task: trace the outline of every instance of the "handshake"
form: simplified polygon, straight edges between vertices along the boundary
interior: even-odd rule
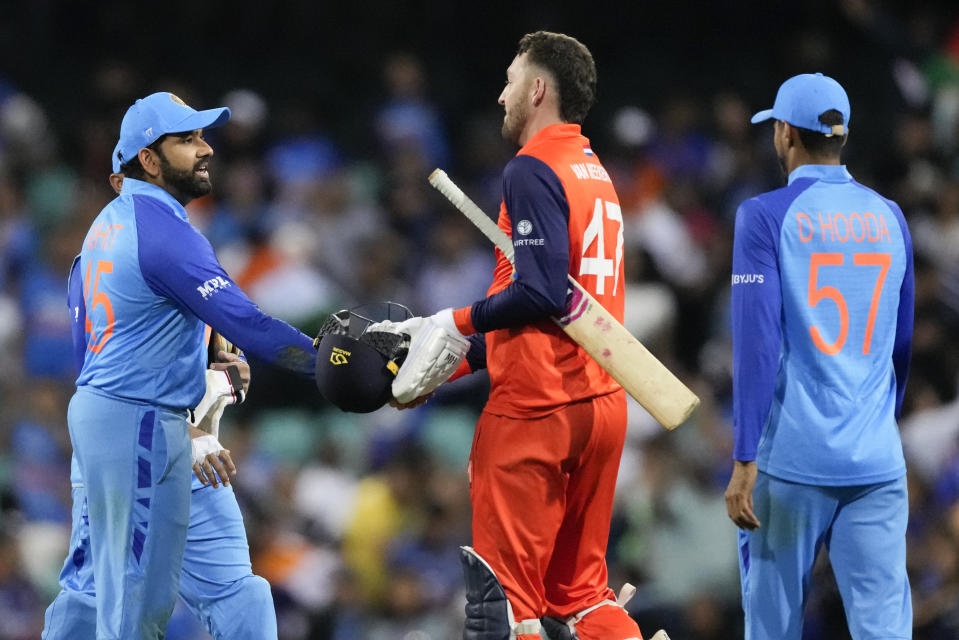
[[[336,312],[324,325],[317,338],[316,381],[318,388],[330,402],[345,411],[364,413],[378,409],[388,402],[401,406],[408,405],[429,394],[450,378],[460,365],[469,349],[469,343],[457,329],[453,320],[452,309],[446,309],[428,317],[412,317],[408,309],[394,303],[386,303],[386,307],[370,306]]]

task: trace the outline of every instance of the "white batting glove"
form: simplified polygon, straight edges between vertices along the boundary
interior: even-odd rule
[[[236,367],[229,367],[225,370],[221,371],[210,369],[205,371],[206,381],[206,392],[198,405],[191,413],[190,424],[218,438],[219,422],[225,407],[229,404],[241,404],[245,398],[245,394],[239,372]]]
[[[440,310],[428,318],[430,321],[446,330],[450,333],[462,335],[455,323],[453,314],[453,310],[451,307]]]
[[[452,334],[461,334],[455,325],[452,308],[446,308],[428,317],[412,317],[400,322],[386,320],[370,324],[363,333],[378,331],[392,333],[406,333],[412,337],[419,332],[425,322],[430,322],[443,328]]]
[[[391,387],[392,394],[399,403],[405,404],[430,393],[449,379],[459,366],[469,349],[469,343],[456,328],[453,320],[452,309],[445,309],[429,317],[414,317],[398,324],[394,329],[398,332],[408,333],[412,337],[409,352]]]

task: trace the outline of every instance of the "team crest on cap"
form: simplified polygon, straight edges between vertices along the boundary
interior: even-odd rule
[[[172,101],[176,104],[186,107],[188,106],[183,100],[174,94],[170,93],[169,92],[169,96],[171,100]]]

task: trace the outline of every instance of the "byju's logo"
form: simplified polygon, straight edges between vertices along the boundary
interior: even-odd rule
[[[199,293],[200,293],[204,300],[206,300],[215,293],[220,290],[231,286],[231,282],[220,275],[205,282],[196,288]]]
[[[748,273],[742,274],[732,274],[732,285],[743,284],[764,284],[764,274]]]

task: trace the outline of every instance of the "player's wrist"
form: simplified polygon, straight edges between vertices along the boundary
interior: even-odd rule
[[[465,336],[471,335],[477,332],[472,322],[471,316],[472,306],[467,306],[453,311],[452,313],[454,322],[458,330]]]
[[[464,358],[447,382],[451,382],[470,374],[473,373],[472,369],[469,364],[468,360]]]
[[[461,333],[456,325],[452,308],[448,307],[433,314],[430,319],[436,325],[451,333]]]
[[[191,439],[192,453],[192,460],[193,464],[201,463],[210,454],[218,455],[224,449],[215,436],[208,434],[202,435]]]
[[[451,333],[458,333],[464,336],[470,335],[477,332],[471,323],[471,306],[458,309],[447,308],[440,310],[431,316],[430,321]]]

